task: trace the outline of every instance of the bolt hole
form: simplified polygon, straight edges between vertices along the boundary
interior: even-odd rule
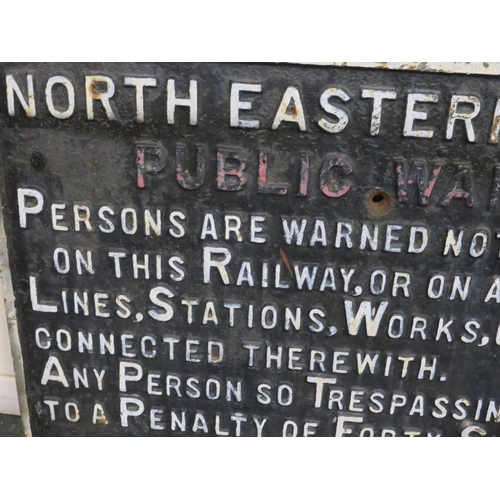
[[[394,207],[395,201],[393,197],[389,194],[385,192],[380,191],[376,191],[369,194],[367,201],[367,208],[371,215],[376,216],[382,216],[386,214]]]

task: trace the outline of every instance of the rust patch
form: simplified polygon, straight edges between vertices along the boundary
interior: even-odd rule
[[[90,94],[95,96],[97,98],[107,91],[107,85],[100,78],[93,75],[92,74],[89,78],[88,89]]]
[[[395,200],[393,196],[388,193],[383,191],[378,190],[370,193],[367,200],[367,207],[370,214],[374,216],[381,216],[385,215],[393,208],[395,204]]]
[[[96,418],[97,423],[104,425],[108,425],[109,422],[108,421],[107,417],[104,415],[103,415]]]
[[[495,115],[492,124],[490,137],[488,139],[488,143],[490,144],[494,144],[498,143],[499,132],[500,128],[500,115]]]
[[[90,94],[94,94],[94,93],[98,94],[100,93],[97,87],[97,81],[94,76],[90,76],[88,82],[88,90]]]
[[[280,253],[282,260],[290,275],[293,275],[292,269],[290,265],[289,261],[285,253],[282,249],[280,249]]]

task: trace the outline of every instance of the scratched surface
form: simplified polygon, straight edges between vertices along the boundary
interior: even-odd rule
[[[285,65],[206,64],[2,65],[2,74],[13,74],[26,96],[26,74],[33,74],[37,115],[29,118],[17,99],[15,117],[8,113],[5,77],[0,85],[1,191],[32,434],[39,435],[231,435],[256,436],[257,423],[267,419],[262,435],[305,434],[328,436],[339,434],[339,416],[344,419],[345,434],[402,435],[415,432],[456,436],[471,428],[475,434],[499,435],[500,401],[497,331],[500,322],[494,281],[498,273],[498,144],[494,143],[495,112],[500,86],[495,77],[346,68]],[[61,120],[49,114],[44,93],[48,78],[61,74],[75,85],[75,112]],[[95,117],[89,119],[85,85],[86,75],[104,75],[114,80],[113,121],[100,101],[94,100]],[[478,97],[481,111],[473,118],[474,143],[463,120],[455,122],[452,139],[445,139],[453,95]],[[179,95],[187,97],[190,80],[197,80],[197,122],[191,125],[188,107],[177,107],[174,124],[167,123],[167,79],[175,80]],[[263,90],[240,94],[253,108],[241,108],[239,116],[259,121],[259,128],[230,127],[230,90],[232,82],[260,84]],[[414,109],[428,116],[414,121],[412,130],[434,131],[431,138],[404,136],[410,93],[437,95],[438,99],[416,102]],[[396,98],[384,101],[378,135],[371,135],[373,98],[362,98],[363,88],[394,91]],[[44,198],[43,210],[26,216],[26,227],[20,226],[18,189],[35,190]],[[144,122],[138,124],[135,89],[123,84],[124,77],[156,77],[156,86],[144,90]],[[155,286],[170,291],[159,298],[172,306],[172,318],[158,321],[148,312],[165,313],[165,308],[150,301]],[[320,103],[320,96],[329,88],[343,89],[348,99],[333,95],[328,102],[348,116],[328,114]],[[162,233],[145,235],[144,211],[161,211]],[[443,255],[448,230],[463,234],[462,253]],[[428,240],[423,251],[410,251],[410,228],[427,230]],[[364,305],[382,318],[376,327],[352,321]],[[77,270],[75,251],[91,252],[93,273]],[[283,235],[295,217],[298,229],[307,221],[301,245]],[[67,250],[71,263],[68,272],[57,271],[54,260],[55,249]],[[100,231],[99,209],[112,208],[114,232]],[[203,261],[225,259],[224,248],[232,257],[225,267],[229,283],[214,264],[205,274]],[[312,289],[298,287],[296,273],[317,268]],[[226,215],[240,217],[242,242],[233,231],[225,238]],[[251,216],[265,217],[260,234],[266,242],[251,241]],[[386,290],[370,292],[370,279],[377,270],[386,273]],[[89,207],[91,231],[83,220],[76,231],[74,205]],[[128,208],[127,225],[137,213],[137,232],[128,235],[120,227],[120,214]],[[471,277],[466,299],[450,298],[456,275],[462,285]],[[380,234],[377,249],[361,244],[363,227],[372,234],[376,225]],[[79,351],[78,331],[93,335],[93,351]],[[140,268],[134,278],[132,254],[144,265],[144,254],[149,254],[149,279]],[[182,212],[183,237],[173,236],[172,212]],[[207,355],[208,343],[224,346],[223,360]],[[323,118],[331,128],[347,118],[345,129],[332,133],[318,124]],[[34,285],[38,303],[58,308],[55,313],[33,309]],[[296,88],[302,102],[282,100],[289,87]],[[75,306],[73,293],[88,293],[88,305]],[[69,230],[54,230],[51,208],[64,216],[56,222]],[[393,283],[397,272],[400,285],[409,275],[408,296]],[[119,278],[111,252],[124,254]],[[430,293],[429,282],[436,275],[443,276],[443,293],[438,297],[440,277]],[[110,317],[96,315],[95,294],[103,294],[101,311]],[[424,333],[412,327],[415,317],[428,321]],[[66,108],[65,92],[53,96],[59,110]],[[114,348],[101,347],[99,334],[114,339]],[[181,274],[167,264],[174,257],[182,258]],[[373,373],[358,363],[368,355],[374,362]],[[185,429],[172,423],[172,412],[186,419]],[[227,389],[227,381],[241,388],[241,399]],[[38,211],[36,198],[25,196],[25,205]],[[131,378],[124,388],[120,386],[120,368]],[[185,300],[197,301],[190,321]],[[188,361],[186,339],[198,350]],[[210,233],[208,214],[213,215],[217,240]],[[150,357],[141,354],[141,342],[146,336]],[[475,101],[468,100],[460,110],[471,113]],[[328,378],[319,397],[317,377]],[[325,246],[321,239],[319,220],[326,227]],[[157,254],[162,258],[162,277],[155,266]],[[195,391],[186,384],[190,376],[198,381]],[[59,251],[59,269],[64,269],[64,251]],[[148,373],[158,386],[148,390]],[[87,385],[73,373],[88,374]],[[386,242],[390,225],[396,239]],[[65,313],[62,296],[64,290],[69,304]],[[274,306],[277,313],[276,327],[271,325]],[[286,308],[298,324],[286,320]],[[420,369],[435,362],[434,372]],[[263,276],[263,265],[268,265],[268,282]],[[253,306],[252,323],[249,327],[249,306]],[[95,375],[104,373],[100,386]],[[233,310],[223,304],[241,304]],[[49,357],[58,361],[47,368]],[[181,381],[178,395],[175,376]]]

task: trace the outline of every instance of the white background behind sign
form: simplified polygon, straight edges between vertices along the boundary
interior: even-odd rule
[[[0,286],[0,413],[12,414],[19,415],[19,407],[17,399],[17,394],[14,376],[14,370],[12,357],[10,347],[4,303],[3,297],[3,293]]]
[[[338,49],[333,49],[331,43],[318,43],[318,13],[325,12],[325,5],[310,4],[300,12],[300,33],[291,37],[283,25],[283,5],[266,3],[230,9],[234,19],[244,20],[247,26],[257,26],[266,36],[254,36],[250,43],[228,43],[228,30],[214,30],[211,16],[219,16],[225,7],[209,2],[196,2],[190,15],[190,43],[179,45],[173,54],[165,52],[164,29],[150,29],[147,38],[122,36],[118,44],[114,30],[101,30],[101,44],[88,45],[89,27],[95,23],[96,9],[78,10],[79,22],[71,24],[72,43],[61,43],[61,30],[46,27],[68,25],[68,5],[61,3],[58,9],[45,2],[31,4],[27,16],[25,3],[4,4],[2,10],[5,20],[22,19],[22,28],[17,22],[5,22],[0,35],[6,55],[14,60],[76,60],[84,54],[83,60],[134,60],[142,58],[162,60],[170,56],[182,60],[217,60],[223,53],[231,60],[263,59],[288,60],[306,59],[326,60],[339,52],[345,57],[375,59],[374,54],[415,56],[426,54],[439,59],[450,59],[451,48],[464,59],[472,54],[487,59],[496,49],[498,17],[494,15],[483,16],[480,23],[469,22],[466,36],[455,36],[452,44],[443,42],[443,27],[450,23],[450,5],[433,2],[429,5],[406,9],[396,2],[372,5],[360,3],[346,7],[345,15],[356,14],[355,37],[352,22],[338,22],[335,27],[337,39],[352,40]],[[192,497],[199,492],[207,496],[206,486],[220,476],[220,463],[224,462],[224,480],[217,483],[216,498],[233,498],[237,488],[242,499],[255,497],[254,488],[242,493],[241,484],[263,471],[272,471],[269,480],[260,484],[270,496],[324,496],[325,483],[317,478],[332,476],[332,471],[344,480],[334,485],[337,495],[352,495],[354,489],[358,496],[387,499],[418,496],[421,488],[409,493],[416,480],[439,496],[451,498],[489,497],[496,487],[495,460],[488,460],[494,440],[359,440],[357,447],[347,440],[336,443],[336,451],[323,461],[324,441],[318,440],[313,452],[309,440],[218,440],[216,449],[212,440],[169,440],[169,454],[161,454],[162,465],[176,480],[168,486],[172,494],[185,494],[187,483]],[[130,469],[130,460],[139,455],[157,457],[160,449],[156,440],[115,440],[108,451],[107,472],[82,483],[80,474],[95,457],[95,442],[89,438],[80,445],[80,453],[70,452],[75,442],[68,439],[50,440],[51,456],[71,455],[71,460],[58,462],[57,490],[70,491],[75,498],[88,498],[90,491],[112,496],[154,496],[165,484],[154,480],[110,482],[109,477]],[[39,465],[47,460],[47,441],[40,440],[3,440],[0,467],[2,474],[2,492],[18,491],[21,483],[25,495],[54,499],[54,488],[39,488],[46,479],[47,469]],[[98,5],[100,19],[113,19],[124,33],[137,31],[137,9],[117,9],[113,3]],[[151,460],[134,460],[134,470],[137,478],[151,477]],[[301,477],[279,481],[274,478],[290,478],[290,470],[297,470],[297,457],[316,453],[318,460],[300,461]],[[169,22],[169,35],[172,39],[186,37],[186,24]],[[185,4],[169,5],[169,19],[186,19]],[[439,466],[415,477],[415,469],[430,460]],[[493,6],[475,2],[470,11],[493,13]],[[455,477],[457,470],[463,470],[470,481],[442,480]],[[187,466],[194,455],[203,461],[203,467],[194,468]],[[165,17],[158,14],[151,27],[164,27]],[[5,329],[0,325],[0,350],[8,338]],[[411,40],[410,31],[425,30],[426,36]],[[141,5],[144,12],[154,12],[159,6],[147,3]],[[485,460],[468,461],[464,467],[464,456],[482,456]],[[381,479],[389,469],[391,476],[380,489]],[[373,30],[373,26],[387,26],[390,19],[392,29]],[[0,298],[0,318],[4,318],[3,302]],[[238,460],[226,461],[227,456],[237,456]],[[363,481],[359,481],[359,470],[363,471]],[[75,481],[79,481],[78,493],[74,489]],[[20,29],[29,36],[19,37]],[[26,470],[30,473],[30,481],[26,481]],[[0,359],[0,374],[5,369]],[[395,462],[395,455],[405,458]],[[284,29],[287,36],[283,44]]]

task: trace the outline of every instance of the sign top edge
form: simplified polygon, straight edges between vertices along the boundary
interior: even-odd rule
[[[484,75],[495,76],[500,75],[500,62],[294,62],[290,64],[299,64],[317,66],[336,66],[353,68],[376,69],[395,70],[414,71],[436,73],[448,73],[478,75]]]

